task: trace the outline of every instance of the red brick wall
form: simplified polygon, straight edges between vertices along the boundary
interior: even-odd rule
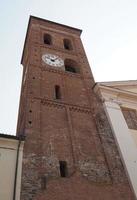
[[[22,86],[22,91],[17,133],[24,131],[26,138],[24,149],[22,181],[21,200],[84,200],[108,200],[112,199],[123,200],[135,199],[128,182],[115,142],[101,103],[92,91],[92,87],[95,83],[79,36],[79,31],[71,28],[65,27],[45,21],[32,18],[27,37],[25,49],[23,56],[23,61],[24,69],[28,68],[26,80]],[[76,61],[80,70],[79,74],[70,73],[65,71],[64,67],[58,69],[44,64],[41,58],[43,53],[52,53],[64,58],[70,58]],[[67,161],[68,176],[63,179],[60,175],[59,161]],[[52,35],[53,39],[53,45],[49,46],[43,44],[43,33],[48,33]],[[72,41],[73,47],[73,51],[68,51],[63,49],[63,38],[68,38]],[[56,100],[54,94],[54,85],[60,85],[61,93],[61,100]],[[41,185],[42,177],[46,177],[46,187],[44,190]],[[23,120],[24,126],[23,130],[21,126]]]

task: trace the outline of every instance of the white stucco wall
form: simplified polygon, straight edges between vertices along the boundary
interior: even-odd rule
[[[19,141],[15,139],[4,138],[0,137],[0,200],[13,200],[13,193],[14,185],[15,171],[16,161],[17,149],[18,143]],[[23,143],[23,141],[20,148],[19,157],[18,173],[17,180],[17,185],[16,200],[19,200],[20,198],[20,193],[21,175],[22,157]]]
[[[104,101],[104,107],[110,123],[111,127],[113,131],[114,136],[117,143],[118,148],[121,155],[122,160],[126,170],[132,187],[137,199],[137,146],[136,146],[137,144],[133,138],[133,134],[135,138],[135,132],[131,134],[131,130],[129,130],[123,115],[121,111],[120,106],[115,102],[110,101],[106,101],[105,103]]]

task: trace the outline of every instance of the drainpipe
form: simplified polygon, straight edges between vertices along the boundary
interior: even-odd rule
[[[17,149],[16,162],[15,171],[14,184],[13,196],[13,200],[16,200],[16,191],[17,179],[18,165],[19,157],[19,153],[21,142],[23,139],[24,141],[24,137],[21,135],[19,135],[19,140]]]

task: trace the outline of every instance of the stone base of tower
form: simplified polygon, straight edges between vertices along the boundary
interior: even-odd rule
[[[93,183],[78,173],[74,173],[71,177],[65,178],[59,178],[48,180],[46,184],[46,189],[37,192],[36,194],[33,190],[31,194],[28,194],[24,192],[22,196],[21,200],[26,200],[30,199],[37,200],[88,200],[135,200],[135,199],[132,192],[131,191],[129,186],[128,183],[122,183],[112,184],[100,183],[102,184],[97,183],[97,184]]]

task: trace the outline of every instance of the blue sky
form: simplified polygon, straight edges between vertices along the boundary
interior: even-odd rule
[[[47,19],[53,21],[83,29],[82,39],[88,58],[90,64],[96,81],[132,80],[133,79],[137,79],[137,28],[137,0],[61,0],[10,0],[0,0],[0,76],[0,89],[1,93],[0,100],[0,131],[9,134],[15,134],[16,130],[17,116],[19,101],[21,83],[22,69],[20,63],[22,52],[29,16],[32,15]]]

